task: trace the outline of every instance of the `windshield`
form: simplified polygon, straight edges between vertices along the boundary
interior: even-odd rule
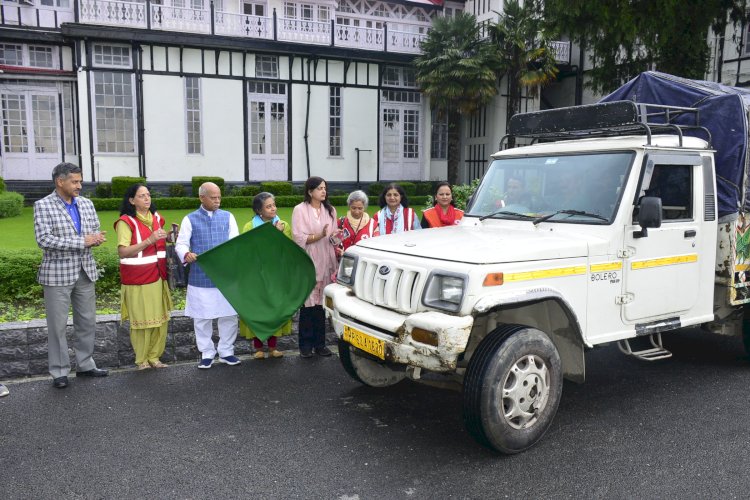
[[[615,152],[617,153],[583,154],[497,159],[492,162],[467,211],[467,215],[508,219],[595,224],[609,224],[613,220],[634,154],[630,152]]]

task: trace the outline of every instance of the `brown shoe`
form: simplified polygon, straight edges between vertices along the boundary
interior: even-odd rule
[[[274,358],[279,358],[284,356],[283,352],[280,351],[276,349],[272,349],[270,353],[270,356]]]
[[[265,359],[265,355],[263,351],[262,350],[258,350],[254,355],[254,358],[257,359]]]

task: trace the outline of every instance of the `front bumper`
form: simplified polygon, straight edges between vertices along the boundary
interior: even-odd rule
[[[417,367],[436,372],[450,372],[455,370],[459,355],[464,352],[469,339],[474,320],[472,316],[455,316],[434,311],[422,312],[406,315],[368,303],[357,298],[349,288],[338,284],[331,284],[325,288],[325,297],[324,306],[331,316],[336,334],[341,338],[345,324],[385,342],[385,361]],[[437,347],[414,340],[411,332],[416,328],[436,333]]]

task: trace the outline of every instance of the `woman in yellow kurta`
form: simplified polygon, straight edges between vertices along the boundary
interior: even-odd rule
[[[290,225],[277,216],[277,210],[274,195],[267,192],[262,192],[255,196],[253,200],[253,209],[256,215],[251,221],[244,225],[243,229],[243,233],[267,223],[271,223],[285,235],[291,239],[292,237]],[[278,337],[291,334],[292,330],[291,317],[274,335],[268,338],[267,342],[270,356],[276,358],[282,357],[283,353],[276,349]],[[239,334],[243,337],[253,340],[255,351],[254,359],[264,359],[263,343],[245,323],[241,319],[239,324],[240,328]]]
[[[135,184],[125,192],[120,212],[121,216],[115,223],[120,260],[121,290],[121,321],[130,320],[130,336],[135,356],[135,362],[139,370],[166,367],[159,359],[165,349],[170,311],[173,307],[170,292],[167,285],[165,243],[167,234],[163,229],[165,222],[152,204],[148,188],[141,184]]]

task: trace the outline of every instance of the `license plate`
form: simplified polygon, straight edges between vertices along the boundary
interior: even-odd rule
[[[343,339],[355,347],[360,349],[381,359],[385,359],[385,341],[373,337],[365,333],[344,324]]]

